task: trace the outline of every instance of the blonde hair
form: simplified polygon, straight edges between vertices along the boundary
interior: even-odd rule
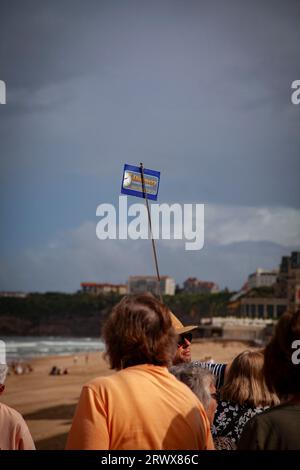
[[[227,401],[231,401],[242,405],[246,404],[251,407],[266,406],[273,406],[279,404],[279,399],[277,395],[269,391],[265,381],[263,372],[264,356],[262,352],[254,351],[244,351],[235,358],[232,363],[226,376],[224,385],[221,389],[221,399]]]

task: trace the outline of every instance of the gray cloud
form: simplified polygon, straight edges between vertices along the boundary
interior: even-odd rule
[[[290,83],[300,77],[300,5],[298,1],[185,1],[98,1],[92,0],[28,1],[3,0],[1,4],[0,27],[0,78],[7,83],[7,105],[0,107],[0,215],[3,222],[1,257],[3,261],[0,288],[9,288],[9,284],[30,289],[51,289],[61,285],[71,291],[84,276],[112,280],[127,277],[129,258],[135,260],[131,270],[144,271],[149,264],[147,245],[128,245],[128,257],[124,245],[116,242],[107,243],[105,253],[87,235],[80,244],[73,232],[92,216],[97,203],[117,201],[123,164],[144,162],[146,166],[161,170],[160,202],[166,201],[207,203],[211,208],[209,245],[196,256],[185,253],[173,259],[170,246],[160,245],[162,269],[179,279],[192,273],[218,280],[236,287],[249,268],[254,269],[264,258],[264,249],[273,251],[264,262],[271,265],[292,246],[297,246],[300,172],[300,108],[290,103]],[[64,234],[57,248],[59,254],[47,244],[57,243],[57,232]],[[18,235],[19,225],[27,234],[26,244]],[[119,262],[108,255],[109,249],[118,254]],[[97,253],[101,259],[101,270],[96,262]],[[214,213],[213,205],[223,208]],[[220,237],[227,240],[220,246]]]
[[[184,251],[184,241],[172,240],[157,240],[157,247],[159,263],[161,274],[167,274],[175,277],[177,283],[182,283],[188,276],[194,276],[219,283],[222,288],[226,286],[232,289],[239,289],[246,280],[248,275],[258,267],[272,269],[278,266],[282,255],[289,255],[292,250],[300,249],[300,244],[292,244],[299,234],[300,222],[299,212],[295,212],[278,208],[271,211],[253,208],[243,213],[241,208],[211,207],[206,213],[207,221],[205,229],[205,245],[201,251]],[[2,289],[46,290],[77,291],[82,281],[117,282],[125,283],[129,275],[154,273],[154,269],[151,245],[150,240],[105,240],[101,241],[96,238],[96,222],[88,221],[74,229],[62,232],[44,246],[38,246],[19,255],[15,255],[9,260],[5,257],[1,260],[0,283]],[[291,223],[291,233],[286,233],[284,228],[291,218],[295,218],[294,227]]]

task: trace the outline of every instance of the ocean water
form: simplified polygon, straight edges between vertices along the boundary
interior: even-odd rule
[[[85,338],[57,337],[2,337],[1,335],[0,339],[2,347],[4,346],[7,362],[17,359],[32,358],[46,356],[61,356],[83,352],[104,351],[104,342],[100,339],[83,337]]]

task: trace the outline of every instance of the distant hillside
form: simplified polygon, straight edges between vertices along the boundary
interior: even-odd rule
[[[48,293],[44,294],[31,294],[24,298],[0,297],[0,334],[4,336],[17,335],[39,336],[43,335],[76,336],[82,336],[99,337],[102,325],[113,307],[122,297],[115,294],[99,296],[93,296],[86,294],[73,294]],[[226,314],[226,306],[231,294],[226,292],[217,294],[205,295],[190,295],[181,293],[174,296],[165,296],[164,301],[179,318],[185,323],[198,323],[201,317],[214,316],[221,316]]]

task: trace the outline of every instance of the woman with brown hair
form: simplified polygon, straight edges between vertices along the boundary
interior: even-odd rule
[[[263,372],[264,357],[262,352],[256,351],[244,351],[235,358],[232,363],[226,376],[224,386],[221,388],[219,401],[213,427],[213,437],[227,437],[231,439],[234,447],[239,440],[244,427],[248,420],[254,416],[279,403],[279,399],[275,393],[270,392],[266,385]]]
[[[192,391],[174,377],[168,370],[176,350],[177,338],[168,309],[154,298],[147,295],[123,298],[114,308],[103,329],[103,335],[106,345],[106,354],[112,369],[116,369],[117,373],[104,377],[97,378],[84,386],[79,401],[67,442],[67,449],[122,450],[171,450],[182,449],[197,450],[214,448],[211,435],[209,422],[202,405]]]

